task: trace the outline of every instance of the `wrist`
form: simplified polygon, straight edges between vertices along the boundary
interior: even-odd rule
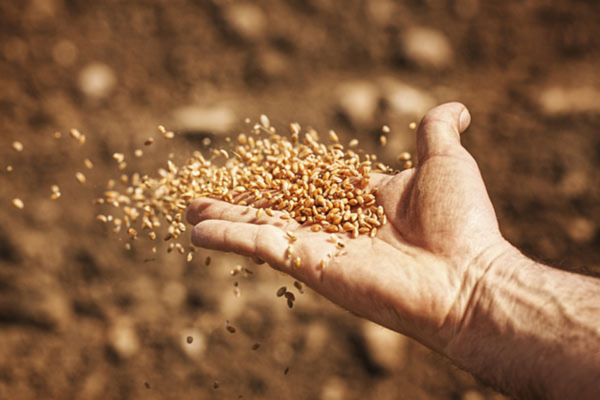
[[[460,359],[464,352],[464,346],[469,344],[472,335],[478,335],[477,331],[485,328],[485,324],[492,318],[493,306],[496,302],[499,288],[514,284],[514,274],[528,268],[533,262],[523,255],[518,249],[502,238],[477,256],[468,268],[463,289],[461,296],[457,301],[454,308],[452,318],[445,322],[446,345],[442,353],[454,360]]]

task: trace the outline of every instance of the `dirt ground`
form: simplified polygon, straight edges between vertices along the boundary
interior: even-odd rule
[[[600,276],[600,76],[597,72],[600,61],[600,4],[595,0],[495,2],[476,0],[267,0],[244,2],[219,0],[174,1],[0,0],[0,293],[0,399],[8,399],[388,399],[499,399],[503,397],[419,344],[354,317],[307,290],[291,311],[274,293],[278,287],[291,284],[290,279],[236,256],[199,251],[191,264],[178,254],[151,253],[149,244],[140,240],[127,252],[124,235],[114,235],[94,217],[99,211],[91,200],[103,192],[107,179],[121,176],[110,155],[123,150],[130,161],[125,172],[155,173],[172,152],[175,161],[187,159],[191,152],[248,128],[243,119],[266,113],[281,130],[292,120],[323,130],[334,128],[345,142],[353,138],[394,166],[401,150],[414,151],[414,132],[407,127],[430,107],[449,100],[461,100],[471,109],[473,124],[462,140],[478,161],[506,237],[526,253],[555,266]],[[176,140],[147,148],[142,145],[146,137],[157,137],[156,125],[163,124],[177,132]],[[392,127],[388,147],[377,147],[381,125]],[[74,126],[88,137],[81,147],[66,134]],[[254,275],[231,277],[229,271],[238,263],[252,270]],[[51,184],[60,184],[62,196],[57,202],[49,199]],[[86,172],[87,182],[83,187],[73,178],[76,171]],[[14,196],[25,202],[23,211],[11,206]],[[22,153],[11,149],[14,139],[24,144]],[[95,169],[87,171],[81,160],[91,158]],[[225,330],[226,319],[238,329],[234,335]],[[137,159],[131,154],[141,147],[145,156]],[[234,296],[234,281],[239,283],[241,297]]]

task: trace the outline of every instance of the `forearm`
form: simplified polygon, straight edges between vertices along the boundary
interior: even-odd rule
[[[484,381],[511,395],[521,398],[600,398],[600,285],[599,280],[554,269],[531,261],[517,251],[510,251],[506,256],[497,258],[474,290],[471,303],[467,310],[455,337],[446,350],[447,355],[457,363]]]

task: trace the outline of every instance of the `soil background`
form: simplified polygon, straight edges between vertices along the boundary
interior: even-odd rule
[[[170,1],[0,0],[0,311],[0,399],[316,399],[498,399],[503,397],[414,341],[354,317],[307,290],[291,311],[274,293],[279,286],[292,284],[289,278],[239,257],[200,250],[191,263],[162,247],[155,255],[146,241],[136,240],[130,252],[123,247],[128,239],[95,220],[94,198],[102,194],[107,180],[134,171],[152,174],[172,155],[175,162],[184,160],[193,152],[250,128],[243,120],[267,114],[279,130],[294,120],[323,132],[333,127],[345,143],[353,137],[394,167],[400,151],[414,151],[414,132],[407,126],[437,104],[455,99],[469,106],[473,121],[462,142],[478,161],[506,237],[529,255],[557,267],[600,276],[600,74],[600,3],[594,0],[555,1],[405,0]],[[155,129],[161,123],[178,133],[174,141],[163,141]],[[125,152],[129,167],[120,172],[111,156],[115,151]],[[69,128],[78,128],[88,139],[82,147],[67,136]],[[230,270],[239,263],[253,271],[253,275],[230,277]],[[383,123],[392,127],[387,148],[378,145]],[[59,184],[63,195],[57,202],[49,199],[51,184]],[[86,172],[87,184],[76,183],[75,171]],[[14,197],[24,200],[23,211],[11,206]],[[22,153],[11,149],[14,139],[24,144]],[[226,319],[238,329],[234,335],[225,330]],[[82,166],[84,157],[94,161],[93,171]],[[147,137],[156,137],[155,146],[142,146]],[[145,150],[142,158],[132,156],[137,148]],[[233,293],[236,280],[242,296]]]

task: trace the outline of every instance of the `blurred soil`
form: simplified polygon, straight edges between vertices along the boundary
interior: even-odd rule
[[[155,399],[254,398],[277,399],[498,399],[502,397],[414,341],[362,321],[308,291],[298,299],[292,311],[274,294],[278,287],[291,284],[290,279],[236,256],[199,251],[190,264],[177,254],[151,253],[149,244],[139,239],[131,252],[124,249],[125,236],[114,235],[94,218],[92,199],[102,193],[107,179],[121,176],[110,156],[116,151],[126,152],[129,164],[125,172],[155,172],[172,152],[176,161],[184,160],[208,138],[215,144],[249,127],[243,121],[265,112],[280,130],[293,120],[322,131],[334,128],[345,142],[355,138],[395,167],[400,151],[414,151],[414,133],[407,125],[437,103],[459,99],[471,109],[473,124],[462,140],[478,161],[506,237],[529,255],[554,265],[600,276],[600,74],[600,3],[592,0],[558,1],[405,0],[174,1],[0,0],[0,359],[0,399]],[[160,123],[179,133],[175,140],[166,144],[155,132]],[[392,127],[387,148],[377,148],[381,125]],[[75,126],[88,137],[81,147],[65,134]],[[229,272],[237,263],[252,269],[254,275],[230,277]],[[50,201],[50,185],[59,183],[63,197]],[[85,172],[89,182],[82,187],[74,180],[75,171]],[[10,206],[14,196],[24,199],[23,211]],[[81,160],[88,157],[96,164],[94,170],[86,170]],[[142,141],[153,135],[158,145],[145,148]],[[16,139],[25,145],[19,154],[10,145]],[[238,329],[234,335],[225,330],[226,319]],[[131,154],[139,147],[146,152],[139,160]],[[241,297],[233,296],[234,282],[239,282]],[[53,139],[54,131],[63,131],[63,139]],[[210,267],[203,264],[207,255],[213,256]]]

